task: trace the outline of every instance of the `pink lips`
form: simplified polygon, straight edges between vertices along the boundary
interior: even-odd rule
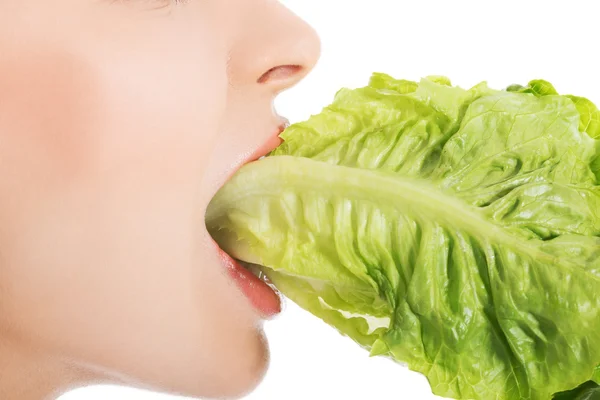
[[[239,288],[262,317],[269,318],[281,312],[281,299],[278,292],[264,281],[260,279],[234,259],[218,247],[219,255],[230,276],[235,281]]]
[[[280,118],[282,122],[281,123],[276,130],[274,135],[269,138],[269,139],[253,152],[247,161],[248,162],[256,161],[261,157],[267,154],[279,146],[283,141],[279,136],[289,125],[289,120],[282,118]]]
[[[281,312],[281,298],[279,293],[264,281],[260,279],[221,249],[215,244],[219,253],[221,261],[234,281],[256,310],[265,318],[271,317]],[[281,122],[271,137],[251,154],[243,164],[255,161],[272,151],[282,143],[282,139],[278,136],[289,126],[289,120],[280,117]]]

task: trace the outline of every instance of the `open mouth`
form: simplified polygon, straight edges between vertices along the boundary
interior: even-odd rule
[[[282,308],[282,297],[280,293],[271,282],[263,271],[261,266],[236,259],[232,257],[221,249],[214,240],[221,259],[228,272],[243,293],[254,307],[263,317],[268,318],[280,313]],[[233,171],[238,169],[243,165],[263,158],[273,150],[280,145],[282,141],[278,136],[289,126],[289,122],[285,119],[280,117],[280,123],[274,131],[272,136],[262,145],[247,159]]]

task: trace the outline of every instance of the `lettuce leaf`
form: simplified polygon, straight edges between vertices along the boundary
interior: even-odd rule
[[[589,381],[576,388],[576,389],[555,394],[552,400],[596,400],[600,399],[600,385],[599,385],[593,381]]]
[[[266,158],[242,167],[211,201],[206,216],[207,228],[223,249],[239,259],[264,266],[263,271],[287,297],[376,355],[389,357],[426,376],[435,395],[459,399],[552,399],[596,399],[600,357],[600,210],[598,109],[587,98],[559,95],[549,82],[537,80],[526,86],[512,85],[506,90],[492,90],[484,82],[468,90],[455,87],[446,77],[428,77],[417,83],[376,73],[366,88],[339,90],[332,104],[306,121],[292,125],[282,133],[283,143]]]

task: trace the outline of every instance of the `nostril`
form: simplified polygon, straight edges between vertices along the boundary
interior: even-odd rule
[[[257,83],[261,84],[269,82],[286,80],[296,75],[301,71],[302,71],[303,67],[299,65],[283,65],[274,67],[265,72],[263,75],[258,78]]]

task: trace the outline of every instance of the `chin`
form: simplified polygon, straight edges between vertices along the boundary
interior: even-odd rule
[[[267,340],[262,329],[257,329],[256,335],[250,348],[246,354],[234,361],[235,365],[230,365],[227,375],[228,378],[222,388],[221,395],[214,398],[222,399],[239,399],[247,395],[256,389],[263,380],[269,367],[270,359],[270,354]]]
[[[267,341],[262,329],[256,329],[255,334],[248,335],[247,342],[243,351],[237,352],[234,357],[226,356],[218,358],[211,365],[211,369],[208,375],[204,365],[197,369],[195,374],[187,374],[186,381],[178,381],[169,392],[176,394],[205,400],[212,399],[225,399],[229,400],[240,399],[247,395],[256,389],[262,381],[268,369],[270,360],[270,354]],[[181,374],[176,377],[181,378]]]
[[[193,351],[182,358],[169,360],[172,362],[152,362],[140,365],[138,360],[134,364],[136,369],[120,369],[122,374],[110,374],[110,379],[105,383],[112,383],[155,392],[206,400],[213,399],[217,400],[224,399],[229,400],[240,399],[256,389],[263,379],[268,369],[270,360],[270,354],[267,341],[262,329],[257,327],[251,331],[247,330],[241,330],[235,344],[231,345],[237,350],[223,348],[224,344],[197,352]],[[193,343],[181,348],[194,348]]]

